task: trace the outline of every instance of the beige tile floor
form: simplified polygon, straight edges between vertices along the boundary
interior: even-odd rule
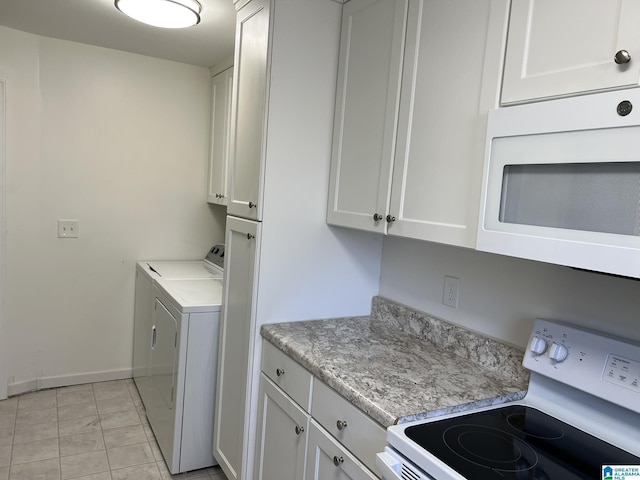
[[[169,473],[144,413],[140,398],[132,380],[119,380],[38,391],[0,401],[0,480],[164,480],[171,479],[194,480],[227,480],[220,468],[216,467],[175,475]]]

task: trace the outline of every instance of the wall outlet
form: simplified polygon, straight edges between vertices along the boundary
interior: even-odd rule
[[[460,280],[457,278],[449,276],[445,276],[444,279],[443,304],[454,308],[458,308],[459,292]]]
[[[79,238],[79,220],[58,220],[58,238]]]

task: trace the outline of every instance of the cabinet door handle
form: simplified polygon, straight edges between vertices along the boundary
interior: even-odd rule
[[[384,217],[378,213],[374,213],[373,218],[375,222],[377,222],[383,219]]]
[[[347,421],[338,420],[336,423],[338,430],[343,430],[347,428]]]
[[[285,371],[283,369],[277,368],[276,371],[276,375],[279,377],[285,374]]]
[[[297,426],[296,425],[295,430],[296,435],[299,435],[305,431],[304,427],[302,426]]]
[[[155,349],[157,337],[157,330],[155,325],[153,325],[152,328],[151,345],[151,349]]]
[[[395,221],[396,219],[396,217],[389,214],[389,215],[386,216],[386,221],[389,223],[391,223]]]
[[[249,233],[247,233],[247,239],[250,240],[254,238],[256,237],[253,234]]]
[[[251,209],[257,206],[254,202],[250,201],[248,204],[248,207]]]
[[[334,456],[333,458],[333,462],[335,466],[340,466],[343,462],[344,464],[344,458],[342,457]]]
[[[627,50],[620,50],[615,54],[614,59],[615,63],[618,64],[625,64],[630,62],[631,60],[631,56]]]

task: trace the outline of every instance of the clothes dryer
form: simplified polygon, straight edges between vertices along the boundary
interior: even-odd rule
[[[203,279],[158,279],[153,286],[154,300],[153,320],[148,375],[140,390],[147,417],[169,471],[173,474],[204,468],[217,464],[212,454],[213,423],[219,326],[222,294],[222,283],[220,279],[207,278]]]
[[[203,468],[216,464],[211,451],[219,322],[222,294],[222,280],[224,269],[224,245],[214,245],[202,261],[138,261],[136,267],[134,325],[133,378],[141,397],[148,418],[168,467],[172,474]]]

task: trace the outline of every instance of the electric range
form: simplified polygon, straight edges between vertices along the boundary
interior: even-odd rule
[[[563,323],[539,319],[535,323],[522,364],[532,372],[527,395],[520,401],[470,410],[389,427],[387,434],[388,447],[377,456],[377,465],[386,480],[440,480],[499,479],[562,480],[585,479],[640,480],[640,345]]]

